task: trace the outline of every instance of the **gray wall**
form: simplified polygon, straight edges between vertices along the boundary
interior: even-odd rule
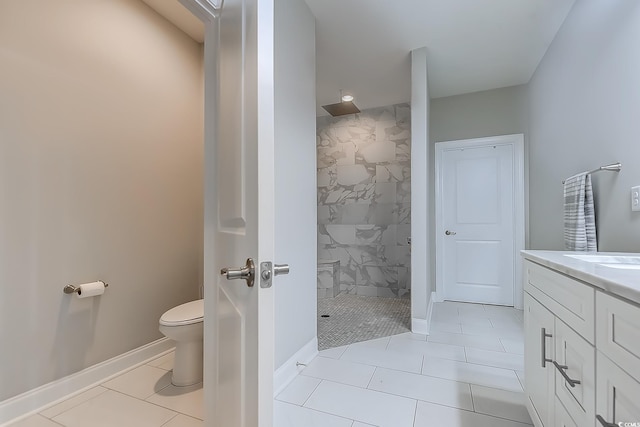
[[[316,337],[316,195],[314,189],[316,184],[315,115],[315,20],[305,2],[296,0],[276,0],[275,5],[275,154],[276,161],[275,176],[276,193],[275,216],[275,263],[290,263],[291,274],[275,278],[275,368],[279,367],[305,345]]]
[[[630,212],[630,186],[640,185],[640,169],[637,164],[640,157],[640,56],[638,50],[640,35],[640,2],[631,1],[590,0],[576,3],[546,54],[530,82],[531,111],[530,154],[530,211],[531,247],[537,249],[563,249],[562,179],[571,175],[617,161],[624,163],[621,173],[601,172],[593,175],[600,251],[640,251],[640,212]]]
[[[317,118],[318,182],[318,260],[340,260],[340,290],[353,294],[394,298],[409,296],[411,255],[407,240],[411,232],[410,216],[411,200],[411,115],[408,103],[365,110],[359,114],[336,117],[325,116]]]
[[[432,99],[431,103],[430,120],[430,138],[433,143],[444,141],[476,138],[508,134],[527,133],[528,129],[528,108],[527,85],[516,86],[449,97]]]
[[[528,85],[514,86],[431,100],[431,162],[432,174],[435,169],[433,162],[436,142],[524,133],[525,149],[525,247],[529,248],[529,234],[528,195],[526,183],[528,182],[529,110],[529,98]],[[435,207],[435,201],[432,196],[431,204]],[[431,175],[431,182],[435,182],[435,176]]]
[[[0,3],[0,218],[0,401],[161,338],[157,322],[163,311],[197,297],[202,277],[202,54],[200,46],[139,1],[14,0]],[[102,279],[111,284],[103,296],[80,300],[62,293],[63,286]]]

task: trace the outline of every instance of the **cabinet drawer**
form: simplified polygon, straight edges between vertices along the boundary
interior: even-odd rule
[[[551,365],[555,370],[555,394],[562,403],[575,423],[580,426],[594,426],[595,414],[595,348],[560,320],[556,318],[555,323],[555,363]],[[572,387],[562,374],[563,370],[570,379],[580,381]]]
[[[597,348],[638,381],[640,380],[640,307],[598,291],[596,295],[596,338]]]
[[[556,402],[554,414],[554,427],[581,427],[576,424],[562,404],[561,402]]]
[[[595,292],[594,288],[544,267],[526,260],[525,265],[525,289],[548,309],[592,344],[594,343],[595,327],[594,320],[595,302]]]
[[[604,421],[615,424],[622,423],[640,422],[640,384],[623,371],[598,350],[597,355],[597,380],[598,384],[597,399],[597,407],[596,414],[602,417]],[[597,423],[597,427],[601,427],[601,423]]]

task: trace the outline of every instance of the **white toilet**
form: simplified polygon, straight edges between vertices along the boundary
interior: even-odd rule
[[[166,311],[161,317],[159,329],[165,336],[175,341],[176,345],[172,382],[176,386],[187,386],[201,382],[203,373],[203,332],[204,300],[200,299],[183,304]]]

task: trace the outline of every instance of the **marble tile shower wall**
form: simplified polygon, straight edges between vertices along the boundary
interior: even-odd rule
[[[340,289],[353,294],[384,297],[408,297],[410,293],[410,210],[411,187],[410,178],[410,108],[407,103],[363,111],[359,114],[339,117],[321,117],[317,118],[318,200],[318,260],[340,260]]]

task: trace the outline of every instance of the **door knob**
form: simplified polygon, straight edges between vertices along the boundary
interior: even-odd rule
[[[225,268],[221,269],[221,275],[226,276],[227,280],[244,279],[249,287],[253,287],[255,280],[255,265],[252,259],[248,258],[244,267],[236,268]]]
[[[456,235],[457,233],[453,231],[447,230],[445,232],[446,235]]]
[[[274,276],[289,274],[290,270],[290,268],[288,264],[274,264],[273,266],[273,270]]]

